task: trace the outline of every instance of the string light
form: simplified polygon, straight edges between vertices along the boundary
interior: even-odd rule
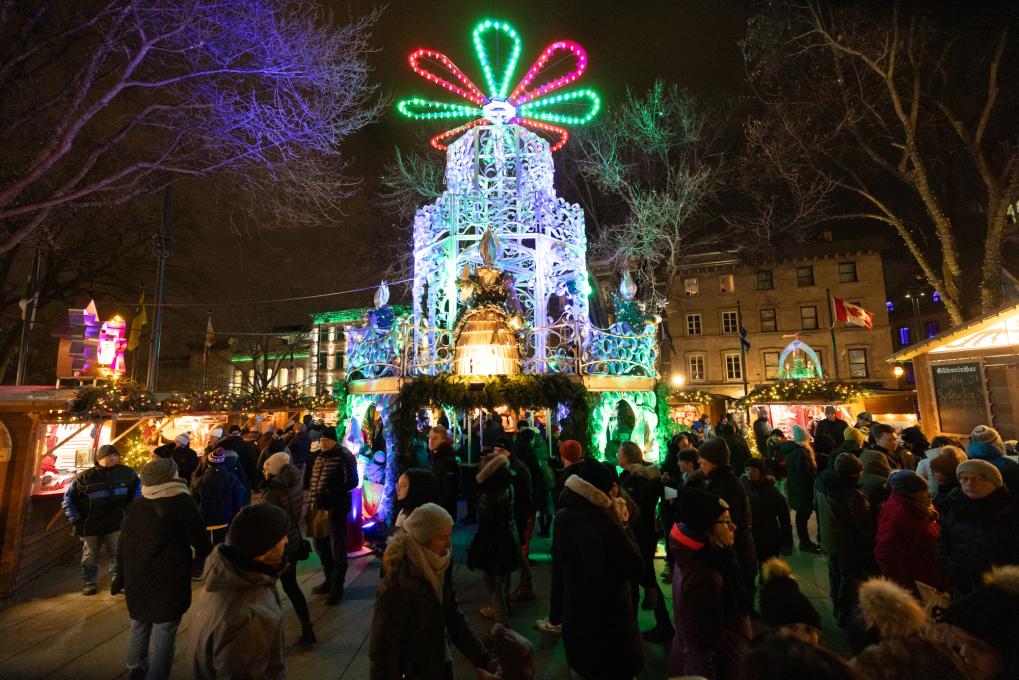
[[[485,96],[467,76],[445,55],[436,51],[422,48],[411,53],[408,59],[412,70],[429,81],[439,85],[451,92],[456,93],[481,107],[486,101]],[[423,56],[437,61],[454,75],[466,89],[457,86],[447,80],[437,76],[419,65],[419,61]]]
[[[475,49],[482,67],[492,98],[505,99],[510,80],[515,69],[521,52],[521,40],[519,35],[513,27],[507,23],[496,20],[486,19],[475,27],[473,34]],[[490,60],[482,36],[491,29],[501,32],[512,40],[512,48],[503,70],[502,76],[497,85],[494,79]]]
[[[566,85],[580,77],[586,69],[588,60],[586,52],[578,43],[571,41],[558,41],[549,45],[530,68],[527,73],[514,90],[509,99],[518,106]],[[527,88],[548,62],[555,53],[564,50],[570,53],[576,57],[576,64],[573,71],[546,84],[531,92],[527,92]]]
[[[440,102],[416,98],[398,101],[397,109],[407,117],[417,120],[425,120],[472,117],[481,113],[480,109],[463,105]],[[414,110],[415,108],[424,110]],[[434,109],[429,111],[426,109]]]
[[[587,123],[595,117],[600,109],[601,105],[600,99],[594,91],[589,89],[583,89],[543,98],[520,106],[521,115],[554,123],[570,125],[582,125]],[[589,109],[584,115],[573,116],[542,110],[557,104],[565,104],[585,97],[589,102]]]

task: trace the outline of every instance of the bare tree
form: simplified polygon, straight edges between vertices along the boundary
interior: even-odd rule
[[[6,150],[0,159],[0,254],[14,248],[59,211],[122,204],[180,178],[215,177],[232,190],[231,205],[241,214],[258,215],[260,223],[313,224],[334,219],[339,202],[350,190],[338,144],[375,118],[381,102],[367,75],[368,30],[378,13],[338,26],[317,4],[292,0],[80,0],[75,2],[6,0],[0,3],[0,145]]]
[[[272,387],[284,369],[288,369],[288,382],[292,382],[292,372],[299,364],[296,355],[305,352],[308,347],[307,333],[299,330],[277,331],[266,330],[231,337],[229,343],[232,355],[251,358],[249,370],[242,372],[242,391],[255,395],[259,394]],[[265,326],[249,326],[253,328],[265,328]]]
[[[1019,199],[1019,163],[1016,130],[1019,126],[1019,101],[1001,91],[1019,79],[1019,50],[1014,39],[1019,15],[1013,3],[928,3],[904,0],[878,3],[837,3],[832,0],[777,0],[752,21],[745,48],[750,75],[764,109],[772,142],[765,144],[778,177],[794,165],[800,174],[785,177],[807,194],[835,190],[827,199],[852,207],[829,217],[872,220],[890,227],[917,263],[931,286],[938,291],[954,323],[995,308],[1002,302],[1002,249],[1009,207]]]

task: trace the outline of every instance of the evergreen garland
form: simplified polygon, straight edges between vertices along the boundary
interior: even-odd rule
[[[778,381],[757,386],[746,396],[736,401],[737,407],[741,409],[757,403],[763,403],[787,401],[848,402],[864,399],[870,392],[856,385],[817,379],[796,380],[796,379]]]

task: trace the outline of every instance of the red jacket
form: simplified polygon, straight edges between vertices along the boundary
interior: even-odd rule
[[[935,562],[935,550],[940,530],[937,513],[932,508],[928,514],[911,503],[903,496],[893,493],[882,507],[879,515],[875,551],[875,557],[882,575],[918,595],[917,581],[945,590],[950,590],[948,579]]]

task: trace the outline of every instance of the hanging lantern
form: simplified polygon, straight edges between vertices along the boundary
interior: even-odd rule
[[[619,289],[620,296],[625,300],[629,301],[635,298],[637,290],[637,286],[633,279],[631,274],[629,271],[625,271],[622,278]]]
[[[465,318],[457,337],[454,355],[454,372],[459,375],[471,375],[475,376],[519,374],[520,354],[515,332],[510,328],[508,315],[503,311],[494,307],[484,307],[473,312]]]

